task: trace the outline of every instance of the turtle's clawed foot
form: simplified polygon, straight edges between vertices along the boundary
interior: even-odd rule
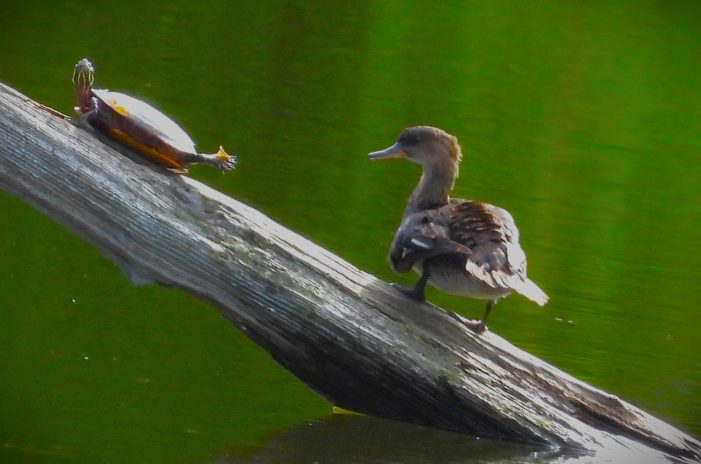
[[[220,162],[218,167],[223,171],[229,171],[235,168],[235,167],[237,163],[237,158],[234,156],[232,156],[228,159]]]
[[[92,130],[92,126],[89,123],[88,118],[90,117],[91,113],[87,112],[88,113],[81,113],[79,116],[79,123],[81,127],[85,129]],[[78,109],[77,106],[76,109]]]
[[[223,147],[220,146],[217,153],[211,154],[198,154],[199,162],[207,163],[212,165],[223,171],[229,171],[235,168],[237,161],[237,157],[234,155],[230,155],[224,151]]]
[[[390,285],[402,293],[415,300],[423,302],[426,301],[425,293],[423,288],[418,289],[414,287],[409,288],[396,283],[391,283]]]

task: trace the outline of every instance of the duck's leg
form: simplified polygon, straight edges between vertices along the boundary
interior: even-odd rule
[[[428,282],[430,275],[430,273],[427,266],[424,264],[421,275],[419,279],[416,283],[413,288],[408,288],[401,286],[397,284],[392,284],[393,286],[406,295],[414,299],[422,302],[426,300],[425,295],[425,288]]]
[[[491,310],[495,304],[496,304],[497,300],[488,300],[486,306],[484,315],[478,326],[476,327],[475,331],[478,333],[482,333],[486,328],[486,322]]]
[[[448,312],[452,317],[469,329],[478,334],[480,334],[484,332],[486,328],[486,322],[488,315],[495,304],[496,304],[497,300],[488,300],[484,316],[481,320],[475,320],[467,319],[455,313]]]

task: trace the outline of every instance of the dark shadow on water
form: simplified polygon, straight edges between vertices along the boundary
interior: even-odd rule
[[[324,463],[401,464],[470,463],[507,463],[563,462],[569,460],[560,452],[538,449],[533,447],[484,439],[391,421],[363,416],[345,415],[334,415],[326,419],[304,424],[279,434],[263,444],[254,445],[244,450],[239,449],[225,456],[204,462],[222,464],[274,463],[303,464]]]

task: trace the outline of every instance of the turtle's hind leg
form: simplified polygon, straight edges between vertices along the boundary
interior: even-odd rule
[[[223,171],[228,171],[234,169],[236,165],[237,161],[236,156],[231,155],[227,154],[220,145],[218,152],[214,154],[198,154],[196,162],[204,163],[212,165]]]

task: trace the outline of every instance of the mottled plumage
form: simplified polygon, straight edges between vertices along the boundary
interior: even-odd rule
[[[538,286],[526,277],[526,256],[519,244],[519,233],[510,214],[502,208],[470,200],[450,199],[449,194],[457,177],[461,151],[456,138],[437,128],[421,126],[407,129],[401,134],[396,144],[385,150],[369,154],[372,160],[402,156],[423,166],[423,174],[407,205],[402,222],[394,237],[389,258],[392,269],[399,273],[414,269],[422,275],[416,286],[407,293],[419,299],[423,298],[424,286],[428,283],[447,293],[488,300],[487,309],[481,324],[473,328],[479,331],[483,330],[487,315],[495,302],[515,291],[543,306],[549,298]]]

